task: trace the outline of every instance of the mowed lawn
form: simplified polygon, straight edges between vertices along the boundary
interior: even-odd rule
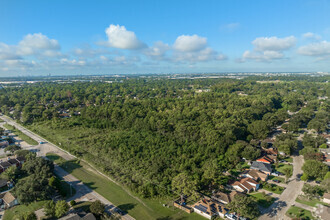
[[[313,219],[314,219],[310,211],[297,207],[293,206],[291,206],[287,212],[286,215],[292,218],[298,218],[306,220]]]
[[[101,175],[91,171],[91,168],[85,163],[80,161],[79,164],[75,161],[66,161],[58,155],[54,154],[47,154],[47,157],[60,165],[64,169],[80,180],[89,187],[97,192],[106,198],[117,206],[121,209],[127,212],[132,216],[138,220],[141,219],[186,219],[199,220],[206,219],[201,216],[195,213],[189,214],[182,211],[173,207],[167,208],[161,204],[167,204],[171,200],[151,199],[140,199],[147,205],[145,206],[131,195],[130,195],[120,186]]]
[[[267,201],[267,195],[265,195],[262,193],[252,193],[248,195],[254,197],[257,201],[259,205],[265,208],[267,208],[271,205],[272,205],[275,200],[276,199],[269,196],[272,199],[269,201]]]
[[[44,207],[42,206],[47,202],[45,201],[41,201],[37,202],[34,202],[28,205],[21,205],[15,206],[11,208],[6,210],[4,215],[2,219],[5,220],[13,220],[15,215],[19,215],[28,212],[33,212]]]

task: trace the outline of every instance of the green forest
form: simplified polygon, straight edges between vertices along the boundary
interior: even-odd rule
[[[173,195],[172,180],[186,174],[193,189],[202,190],[212,184],[224,184],[227,180],[222,172],[236,168],[242,158],[255,159],[260,155],[257,143],[267,138],[274,128],[290,117],[290,112],[295,112],[305,105],[304,111],[295,114],[284,128],[288,131],[296,131],[300,128],[306,126],[320,132],[326,131],[329,120],[330,104],[329,99],[323,100],[325,96],[330,97],[329,77],[280,77],[277,82],[265,77],[249,77],[242,80],[234,79],[168,79],[159,77],[151,78],[135,78],[125,79],[119,82],[107,83],[102,81],[61,83],[53,82],[42,82],[0,89],[0,100],[1,112],[11,117],[64,149],[96,166],[102,171],[140,195],[146,197]],[[290,132],[283,139],[276,142],[278,148],[283,148],[289,152],[295,147],[290,145]]]

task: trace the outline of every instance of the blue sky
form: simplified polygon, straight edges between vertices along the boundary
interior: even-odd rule
[[[133,1],[126,0],[90,1],[78,0],[72,1],[0,0],[0,76],[31,75],[51,74],[56,75],[81,74],[176,73],[215,72],[255,72],[300,71],[330,71],[330,1],[322,0],[269,1],[261,0],[224,0],[220,1],[168,0]]]

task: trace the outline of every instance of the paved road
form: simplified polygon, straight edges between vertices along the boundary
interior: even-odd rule
[[[304,182],[296,178],[301,176],[303,172],[301,168],[302,168],[303,162],[304,164],[303,156],[299,155],[301,156],[293,156],[293,174],[291,178],[289,180],[287,187],[279,197],[278,200],[273,203],[268,209],[264,210],[264,214],[258,219],[264,220],[273,219],[277,220],[290,219],[285,214],[290,207],[291,205],[295,204],[295,201],[297,197],[300,193],[304,184]]]
[[[99,200],[106,205],[106,210],[111,210],[118,209],[112,203],[96,192],[92,190],[85,185],[79,180],[72,175],[68,173],[59,166],[55,165],[55,173],[75,188],[76,193],[73,197],[68,199],[68,201],[75,199],[75,200],[86,201],[92,201]],[[33,149],[37,150],[37,155],[40,156],[45,157],[47,153],[55,153],[59,155],[65,159],[68,160],[76,158],[76,157],[65,151],[36,134],[18,124],[11,119],[5,116],[0,116],[1,119],[7,123],[14,126],[25,134],[29,136],[35,140],[39,143],[42,142],[47,142],[44,144],[40,144],[35,146],[25,145],[21,148],[28,149]],[[122,219],[129,220],[134,220],[134,218],[127,214],[122,216]]]

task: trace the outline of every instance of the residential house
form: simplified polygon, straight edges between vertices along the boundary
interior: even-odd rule
[[[21,167],[24,163],[26,160],[24,157],[20,156],[19,156],[15,158],[19,163],[19,167]]]
[[[12,164],[6,161],[2,161],[4,162],[0,162],[0,166],[2,169],[0,169],[1,170],[2,170],[2,172],[6,170],[7,169],[12,166]]]
[[[211,198],[215,201],[219,202],[223,204],[227,204],[234,200],[235,196],[240,193],[236,191],[233,191],[228,194],[229,193],[218,192],[214,193]]]
[[[254,169],[250,170],[246,170],[242,173],[241,174],[240,176],[243,177],[248,177],[254,179],[255,181],[259,181],[259,180],[263,181],[267,181],[268,177],[268,174],[266,174],[258,170],[253,170]]]
[[[264,152],[267,157],[273,160],[274,163],[277,159],[278,153],[277,149],[273,148],[266,148],[268,149],[263,149]]]
[[[272,164],[274,162],[272,158],[271,160],[268,156],[264,156],[260,158],[255,161],[265,163]]]
[[[7,162],[8,162],[14,166],[19,167],[20,163],[16,158],[9,158]]]
[[[216,192],[218,193],[213,194],[211,198],[214,200],[224,204],[227,204],[231,202],[231,199],[229,194],[221,192]]]
[[[1,208],[6,209],[14,206],[18,204],[18,200],[10,193],[12,192],[5,192],[7,193],[0,194]]]
[[[258,170],[266,174],[270,175],[272,172],[271,164],[264,163],[255,161],[253,162],[252,163],[250,169],[253,169]]]
[[[249,192],[247,193],[258,190],[260,185],[259,184],[259,183],[252,179],[247,177],[248,178],[244,178],[239,181],[235,181],[232,185],[231,183],[231,187],[240,192]]]
[[[222,219],[228,211],[223,205],[206,197],[197,202],[193,205],[192,206],[195,212],[209,219],[210,219],[214,216],[220,216]]]
[[[330,193],[324,193],[323,198],[323,202],[329,204],[330,204]]]

